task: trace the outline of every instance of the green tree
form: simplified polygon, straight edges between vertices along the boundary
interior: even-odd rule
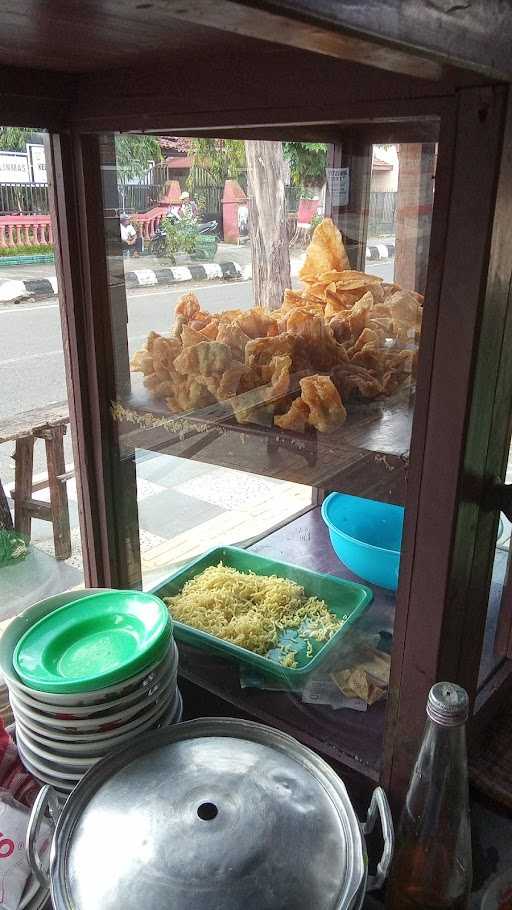
[[[200,169],[206,172],[212,185],[220,186],[228,179],[238,179],[246,168],[245,148],[243,140],[228,139],[191,138],[191,152],[193,156],[193,164],[187,183],[192,190],[197,184],[198,173]]]
[[[121,183],[144,177],[151,163],[161,160],[162,155],[158,140],[151,136],[123,134],[115,137],[116,156],[118,176]]]
[[[152,162],[160,161],[162,155],[159,143],[155,137],[142,135],[121,134],[115,137],[116,158],[118,177],[118,181],[121,185],[120,193],[122,209],[125,207],[126,192],[124,188],[127,183],[132,180],[142,179],[146,174]]]
[[[327,160],[327,147],[326,143],[290,142],[283,142],[284,157],[289,161],[292,183],[297,186],[315,186],[322,185],[325,180],[325,171]]]
[[[6,127],[0,127],[0,149],[6,151],[21,152],[25,152],[27,143],[33,138],[37,138],[40,142],[41,137],[37,136],[38,130],[28,128]]]

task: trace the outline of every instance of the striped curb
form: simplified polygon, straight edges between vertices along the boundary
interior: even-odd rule
[[[160,285],[171,285],[183,282],[215,280],[231,280],[243,278],[242,271],[238,263],[231,261],[220,263],[205,263],[201,265],[175,266],[156,270],[148,269],[135,269],[125,273],[126,288],[145,287]],[[0,303],[20,302],[33,298],[46,298],[55,296],[58,292],[57,280],[54,275],[48,278],[17,280],[12,279],[0,280]]]
[[[393,257],[395,254],[395,244],[390,242],[382,243],[369,244],[366,248],[366,258],[373,260],[385,259]]]
[[[150,269],[133,269],[125,274],[126,286],[132,288],[159,285],[167,285],[193,281],[218,280],[233,280],[245,277],[239,264],[233,261],[218,263],[191,264],[186,266],[173,266],[156,270]]]

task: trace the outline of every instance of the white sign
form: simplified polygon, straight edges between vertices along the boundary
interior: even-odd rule
[[[337,206],[344,206],[348,205],[349,199],[350,177],[349,172],[349,168],[326,168],[327,183],[329,188],[331,199],[331,204]]]
[[[32,181],[36,183],[47,183],[47,177],[45,155],[44,146],[37,144],[27,144],[27,154],[32,174]]]
[[[0,152],[0,183],[30,183],[30,175],[27,157],[24,153],[4,152]]]

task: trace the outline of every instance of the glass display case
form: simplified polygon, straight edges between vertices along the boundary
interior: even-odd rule
[[[238,80],[225,85],[226,59],[221,55],[168,97],[157,92],[148,70],[127,81],[121,73],[83,79],[73,108],[73,132],[54,127],[49,144],[67,335],[71,363],[87,584],[154,589],[171,600],[180,648],[180,672],[196,689],[220,699],[224,710],[255,717],[295,734],[330,759],[388,787],[394,797],[402,794],[424,721],[425,697],[432,682],[445,677],[467,686],[473,704],[473,729],[480,729],[510,689],[510,661],[492,659],[493,637],[484,625],[498,527],[504,454],[509,446],[508,294],[511,255],[506,239],[510,192],[507,88],[489,83],[473,87],[453,73],[405,75],[290,51],[260,54],[248,48]],[[264,638],[227,628],[221,607],[188,615],[175,587],[185,566],[214,549],[217,568],[257,569],[303,586],[302,614],[279,624],[274,608],[266,615]],[[137,194],[126,171],[123,143],[140,141],[148,150],[155,139],[167,150],[165,178]],[[273,669],[217,643],[225,641],[275,665]],[[339,608],[333,626],[320,603]],[[343,656],[350,637],[363,652]],[[160,77],[167,88],[174,77],[167,67]],[[345,545],[359,540],[357,561]],[[375,574],[389,555],[387,576]]]
[[[165,146],[182,151],[165,159],[166,178],[150,211],[128,210],[129,191],[120,180],[124,142],[137,142],[138,136],[103,134],[99,140],[113,360],[113,388],[108,411],[114,440],[116,489],[113,517],[126,569],[120,582],[170,595],[181,591],[186,581],[182,568],[214,548],[211,569],[223,562],[294,579],[348,624],[345,635],[332,628],[333,644],[303,633],[305,625],[279,626],[279,615],[264,614],[244,633],[250,612],[245,605],[236,619],[208,600],[206,614],[192,618],[188,606],[172,600],[182,675],[243,711],[284,728],[375,779],[380,773],[408,467],[423,316],[430,303],[425,296],[440,118],[430,117],[380,129],[347,125],[329,143],[294,140],[283,131],[280,139],[165,134]],[[353,596],[364,599],[353,627],[349,604]],[[278,665],[278,672],[254,661],[254,653]],[[225,547],[241,548],[248,554],[242,561]],[[218,647],[225,638],[246,652]],[[271,634],[259,634],[269,621],[276,626]],[[332,578],[351,583],[331,590]]]

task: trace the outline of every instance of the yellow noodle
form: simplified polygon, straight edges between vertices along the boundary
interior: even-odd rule
[[[220,563],[216,566],[211,566],[195,577],[187,581],[179,594],[164,599],[173,617],[179,621],[259,654],[264,654],[278,644],[279,635],[286,630],[298,630],[302,636],[325,642],[342,626],[342,621],[330,612],[324,601],[305,594],[303,587],[292,581],[274,575],[262,577],[251,572],[243,573]],[[306,630],[299,629],[305,622]]]

